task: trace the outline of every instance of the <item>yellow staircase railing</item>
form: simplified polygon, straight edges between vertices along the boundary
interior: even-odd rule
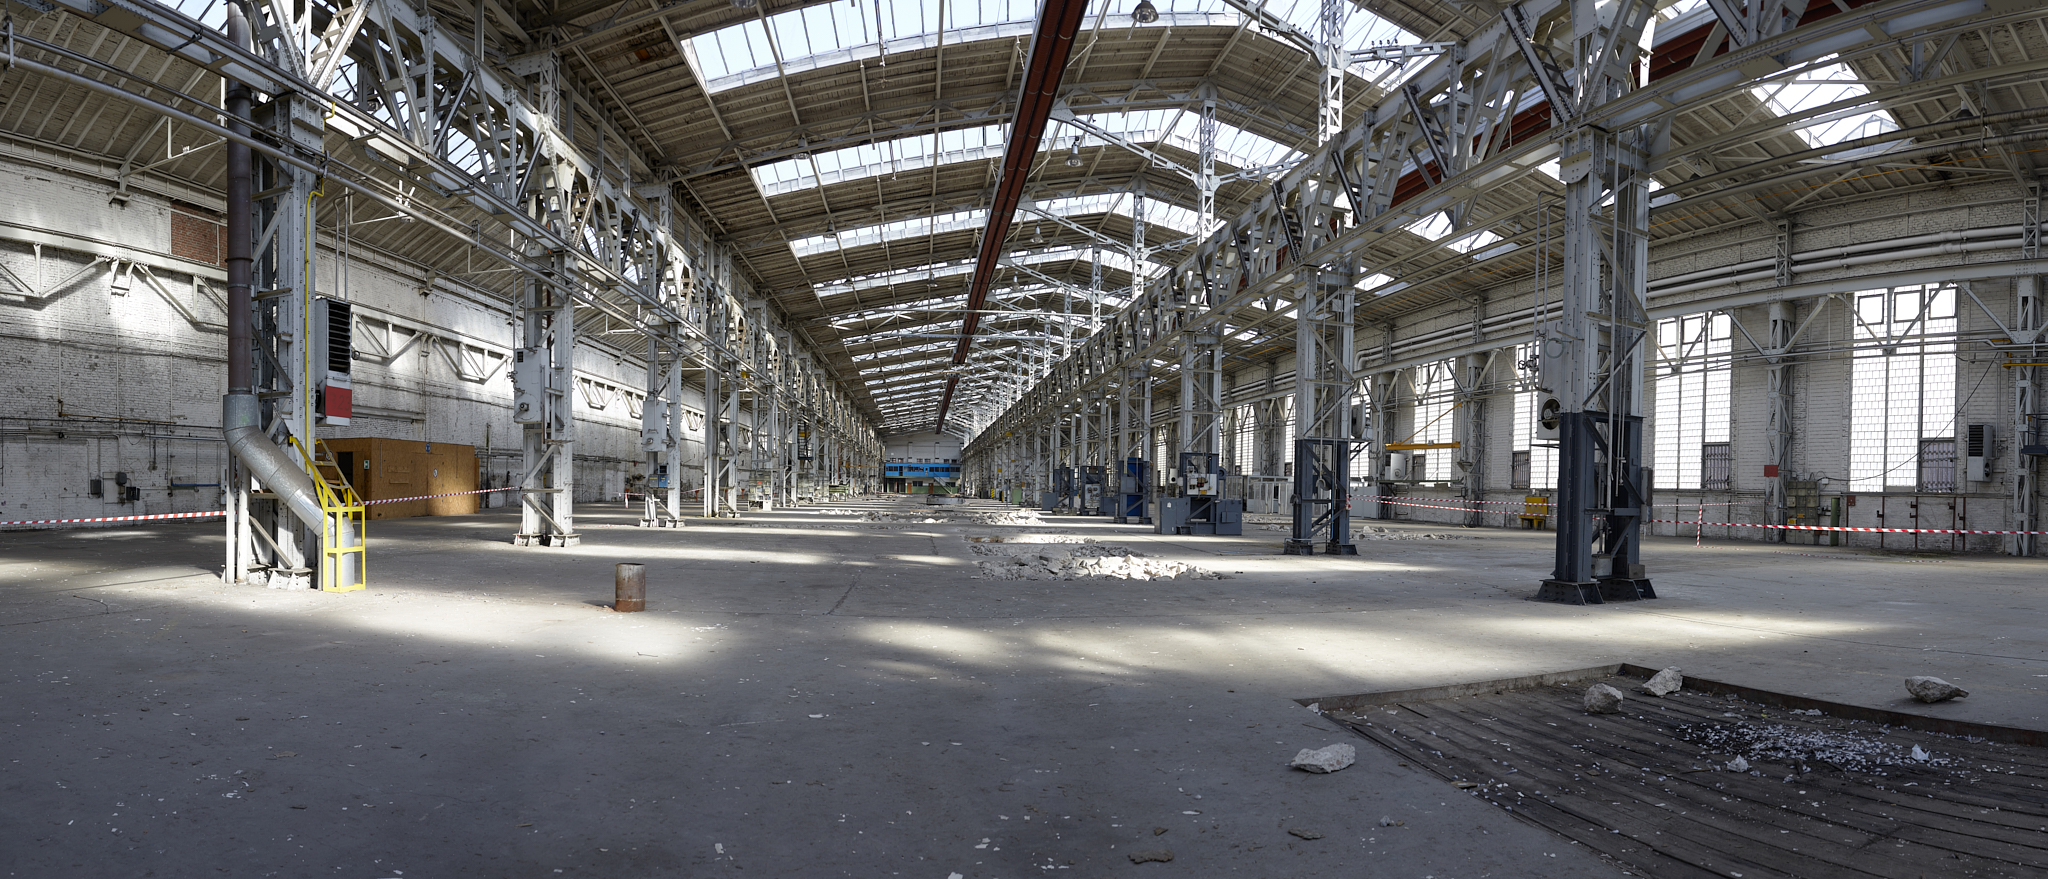
[[[321,535],[321,591],[346,592],[367,589],[367,538],[365,528],[365,506],[325,444],[315,439],[313,452],[310,456],[297,437],[290,438],[291,446],[297,451],[311,476],[324,513]],[[342,522],[353,524],[354,546],[339,546]],[[351,567],[342,564],[344,556],[355,555],[352,582],[342,582],[342,574]]]

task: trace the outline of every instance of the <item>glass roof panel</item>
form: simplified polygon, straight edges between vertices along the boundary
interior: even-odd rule
[[[793,255],[800,259],[820,254],[914,237],[925,237],[984,226],[988,215],[987,210],[970,210],[897,221],[838,232],[834,235],[820,235],[791,241]]]
[[[911,354],[951,348],[955,343],[951,341],[934,341],[927,344],[887,349],[851,355],[854,361],[864,361],[887,357],[899,357]]]
[[[820,298],[882,287],[929,281],[970,274],[974,268],[973,259],[962,259],[918,266],[833,281],[814,285],[813,289]],[[1089,260],[1099,253],[1103,266],[1129,274],[1133,268],[1128,253],[1121,250],[1098,247],[1092,243],[1082,245],[1058,247],[1035,251],[1023,251],[1004,257],[1004,263],[1028,265],[1075,260]]]
[[[814,153],[806,159],[791,159],[756,166],[750,169],[764,196],[771,197],[822,186],[913,171],[938,165],[997,159],[1004,153],[1008,126],[992,125],[899,138]]]
[[[708,91],[715,93],[767,78],[780,72],[809,69],[925,48],[944,30],[946,43],[1030,36],[1035,29],[1036,3],[1029,0],[916,0],[892,2],[846,0],[793,9],[692,37],[686,41],[697,57]]]
[[[167,4],[181,13],[217,29],[225,29],[227,17],[227,0],[171,0]]]
[[[1407,224],[1404,228],[1413,233],[1433,241],[1442,241],[1454,233],[1453,223],[1446,213],[1440,211]],[[1470,253],[1476,249],[1501,241],[1498,235],[1488,230],[1481,230],[1469,231],[1448,242],[1446,246],[1463,253]]]
[[[1774,112],[1781,116],[1803,113],[1818,107],[1866,97],[1870,92],[1856,73],[1839,62],[1819,65],[1794,78],[1773,81],[1752,88],[1752,93]],[[1895,130],[1898,126],[1891,114],[1880,107],[1875,109],[1854,108],[1821,115],[1796,131],[1812,147],[1821,147],[1856,138]]]
[[[750,171],[765,197],[773,197],[819,187],[914,171],[940,165],[1000,159],[1005,149],[1008,126],[991,125],[890,139],[838,149],[815,151],[805,158],[794,158],[753,166]],[[1084,114],[1091,123],[1140,145],[1169,144],[1188,153],[1199,153],[1198,116],[1180,109]],[[1267,166],[1299,157],[1298,151],[1220,120],[1217,135],[1217,157],[1220,164],[1239,169]],[[1047,135],[1040,150],[1070,148],[1078,135],[1084,147],[1107,147],[1103,138],[1064,125]]]

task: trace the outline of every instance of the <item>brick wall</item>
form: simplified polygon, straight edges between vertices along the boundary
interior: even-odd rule
[[[182,203],[172,203],[169,215],[169,236],[171,252],[174,256],[215,265],[224,265],[227,242],[225,218],[217,213]]]

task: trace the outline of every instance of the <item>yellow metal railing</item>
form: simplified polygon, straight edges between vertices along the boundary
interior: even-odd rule
[[[315,439],[315,449],[319,457],[309,455],[297,436],[289,438],[311,477],[324,513],[321,531],[321,591],[346,592],[367,589],[367,540],[365,526],[365,506],[323,444]],[[338,546],[340,527],[345,520],[353,525],[356,545],[347,547]],[[340,583],[343,558],[354,554],[354,582]]]

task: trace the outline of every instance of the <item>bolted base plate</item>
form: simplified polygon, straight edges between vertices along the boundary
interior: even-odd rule
[[[1544,580],[1533,600],[1579,605],[1600,604],[1604,603],[1598,583],[1591,582],[1579,583],[1556,580]]]
[[[522,533],[513,535],[512,544],[516,546],[529,547],[545,546],[564,547],[571,547],[580,545],[581,539],[579,534],[554,534]]]
[[[1658,598],[1649,579],[1608,578],[1598,581],[1599,596],[1606,601],[1628,601]]]
[[[1289,555],[1313,555],[1317,553],[1317,546],[1322,546],[1322,554],[1354,556],[1358,554],[1356,544],[1331,542],[1319,543],[1313,540],[1300,540],[1288,537],[1283,546],[1283,553]]]

